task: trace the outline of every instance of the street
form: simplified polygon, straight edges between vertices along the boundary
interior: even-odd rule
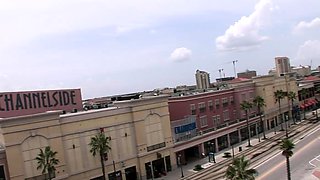
[[[305,136],[301,136],[300,140],[298,142],[294,142],[296,146],[295,147],[293,156],[290,158],[291,176],[291,180],[317,180],[316,176],[313,175],[313,173],[316,168],[309,164],[309,161],[315,162],[318,160],[312,160],[320,154],[320,131],[318,127],[315,132],[310,132],[311,134]],[[275,156],[263,163],[255,167],[259,174],[259,176],[255,179],[262,180],[283,180],[287,179],[286,160],[280,151]],[[319,168],[319,164],[313,163]]]

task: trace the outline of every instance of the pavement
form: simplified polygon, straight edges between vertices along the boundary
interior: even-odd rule
[[[172,168],[174,169],[172,171],[167,173],[167,175],[159,178],[155,178],[155,179],[164,180],[177,180],[181,178],[183,173],[184,177],[198,172],[193,170],[196,165],[201,165],[203,169],[204,168],[208,168],[214,164],[213,162],[209,162],[208,156],[205,157],[192,162],[188,162],[188,164],[182,166],[182,170],[181,167]],[[246,150],[247,149],[251,147],[247,147],[247,140],[246,140],[234,145],[234,153],[235,155],[239,153],[239,147],[242,147],[242,151]],[[230,152],[232,155],[232,151],[231,147],[223,150],[215,154],[216,163],[224,160],[225,158],[221,156],[223,156],[225,152]],[[259,140],[258,136],[253,136],[255,137],[251,137],[251,145],[254,146],[258,144]],[[269,138],[273,137],[275,135],[274,133],[274,129],[270,129],[272,130],[266,131],[266,137]],[[263,135],[261,132],[260,137],[260,142],[264,141],[263,139]],[[277,133],[285,133],[285,131],[278,131],[279,130],[279,126],[278,126]],[[311,116],[312,116],[311,112],[307,113],[307,118]],[[289,124],[292,124],[291,120]],[[315,174],[319,175],[317,173],[317,172]],[[299,123],[301,122],[296,122]]]

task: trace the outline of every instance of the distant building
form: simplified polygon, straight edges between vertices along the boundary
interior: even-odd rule
[[[309,66],[300,66],[302,65],[295,67],[291,67],[291,72],[292,72],[296,73],[298,77],[302,77],[307,76],[311,74],[311,67]]]
[[[219,82],[225,82],[230,81],[236,78],[232,77],[224,77],[222,78],[217,78],[216,81]]]
[[[251,79],[252,77],[256,77],[257,76],[256,71],[252,70],[246,70],[245,72],[237,73],[237,77],[240,78],[244,78]]]
[[[210,80],[209,73],[208,73],[204,71],[197,70],[195,75],[196,79],[197,90],[198,89],[208,89],[210,86]]]
[[[290,61],[288,57],[275,57],[275,61],[276,69],[277,76],[281,76],[283,74],[291,72],[290,63]]]

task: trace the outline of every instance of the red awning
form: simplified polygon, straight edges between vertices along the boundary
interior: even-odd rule
[[[303,109],[304,109],[304,105],[300,105],[300,108]]]

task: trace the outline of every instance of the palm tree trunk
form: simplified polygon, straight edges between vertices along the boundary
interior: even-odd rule
[[[265,123],[262,121],[262,117],[260,111],[259,114],[260,118],[259,116],[260,120],[260,124],[262,129],[263,135],[263,139],[266,139],[265,130],[265,126],[264,128]],[[258,131],[258,133],[259,133],[259,132]]]
[[[103,176],[103,180],[106,180],[105,175],[104,161],[103,155],[104,154],[100,153],[100,158],[102,169]]]
[[[246,114],[247,120],[246,121],[248,133],[248,147],[252,146],[251,145],[250,140],[250,131],[249,122],[249,118],[247,110],[246,109]]]
[[[290,167],[290,163],[289,156],[286,156],[287,172],[287,174],[288,180],[291,180],[291,176]]]
[[[292,99],[291,103],[291,107],[292,107],[291,111],[293,122],[293,124],[296,124],[296,121],[294,116],[293,115],[293,104],[294,106],[293,101]]]
[[[279,117],[281,129],[279,130],[283,131],[284,130],[283,127],[282,120],[281,109],[280,100],[278,101],[279,103]]]

